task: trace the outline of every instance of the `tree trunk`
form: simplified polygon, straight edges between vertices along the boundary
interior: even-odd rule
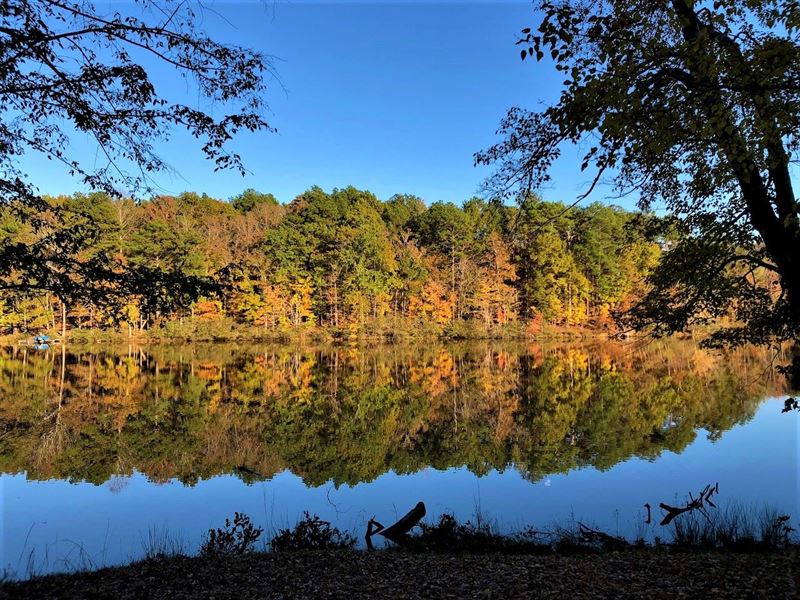
[[[756,123],[764,138],[771,141],[766,144],[766,169],[772,184],[773,196],[763,177],[754,155],[740,131],[734,115],[729,110],[716,135],[718,144],[735,175],[746,206],[751,225],[759,234],[780,278],[789,308],[790,317],[795,325],[800,325],[800,210],[794,195],[789,169],[789,157],[782,143],[772,109],[772,100],[767,91],[753,95],[752,107],[756,115]],[[744,70],[750,67],[737,43],[702,23],[692,4],[686,0],[672,0],[673,9],[684,20],[683,35],[687,41],[697,41],[702,29],[714,36],[723,48],[740,62]],[[727,106],[719,91],[717,75],[692,65],[692,71],[704,86],[694,90],[709,110],[709,118],[715,118],[712,108]]]
[[[334,277],[333,285],[334,303],[334,325],[337,329],[339,325],[339,313],[338,282],[338,277]]]
[[[61,305],[62,321],[61,334],[61,338],[62,348],[66,341],[66,304],[64,300],[62,300]]]

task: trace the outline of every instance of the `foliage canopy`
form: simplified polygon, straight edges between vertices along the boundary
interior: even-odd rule
[[[737,324],[718,332],[711,341],[721,343],[796,338],[800,329],[800,215],[789,168],[800,143],[800,4],[790,0],[643,1],[604,0],[593,2],[563,0],[535,2],[542,17],[537,27],[523,29],[519,42],[522,56],[552,62],[565,77],[559,101],[539,112],[512,108],[500,126],[501,142],[475,156],[478,163],[495,163],[499,168],[489,183],[499,195],[526,194],[548,180],[550,168],[566,144],[578,144],[583,150],[582,168],[592,172],[588,194],[605,178],[612,180],[617,193],[635,195],[642,209],[665,207],[677,218],[671,227],[681,235],[651,275],[652,290],[626,315],[626,322],[635,327],[653,326],[657,334],[668,334],[727,315],[734,316]]]
[[[36,229],[10,209],[0,210],[0,248],[30,256],[54,237],[69,236],[75,222],[92,234],[65,254],[70,270],[40,269],[36,260],[24,265],[9,259],[7,269],[0,269],[0,334],[26,334],[52,328],[61,315],[71,327],[144,334],[154,329],[176,338],[184,322],[183,337],[231,335],[238,329],[250,338],[323,331],[337,336],[382,337],[425,334],[497,336],[524,325],[611,327],[609,315],[643,295],[642,282],[658,256],[659,248],[638,225],[639,214],[597,204],[568,214],[559,203],[532,201],[518,208],[471,198],[460,206],[450,203],[425,204],[416,197],[397,195],[383,203],[371,193],[351,187],[326,192],[314,186],[283,207],[271,195],[248,190],[227,202],[192,192],[154,198],[138,203],[100,193],[45,198],[46,205],[59,211],[60,220],[53,215],[46,231]],[[98,264],[110,273],[103,286],[87,283]]]
[[[144,287],[180,286],[185,297],[195,297],[201,281],[180,279],[165,265],[156,271],[142,269],[128,277],[119,277],[118,266],[108,253],[96,252],[93,260],[76,262],[73,255],[95,243],[93,221],[98,215],[87,212],[64,228],[53,226],[70,218],[58,206],[43,200],[20,166],[22,157],[38,154],[60,164],[88,188],[118,196],[152,191],[152,174],[170,169],[156,151],[156,143],[168,140],[172,132],[181,129],[200,141],[203,154],[219,169],[243,169],[241,158],[229,149],[229,142],[238,132],[270,129],[263,117],[265,78],[272,74],[271,59],[259,53],[213,40],[202,31],[203,5],[175,0],[138,0],[129,6],[103,10],[88,0],[8,0],[0,4],[0,206],[8,206],[40,233],[35,244],[0,244],[0,274],[25,273],[19,285],[46,290],[69,302],[81,293],[100,298],[112,292],[139,292]],[[194,106],[170,100],[153,72],[156,65],[164,66],[196,88],[198,101]],[[76,139],[97,151],[76,154],[69,142]],[[95,158],[78,159],[80,154]]]

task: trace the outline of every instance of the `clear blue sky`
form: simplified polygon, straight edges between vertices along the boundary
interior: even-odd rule
[[[514,34],[535,21],[531,2],[501,3],[450,2],[430,3],[388,2],[350,3],[251,2],[211,2],[214,12],[205,11],[203,28],[217,38],[272,54],[283,86],[273,84],[269,90],[270,122],[279,132],[240,136],[231,147],[242,155],[251,174],[243,178],[236,172],[213,173],[212,165],[203,160],[197,141],[180,134],[158,149],[180,175],[157,178],[165,193],[176,193],[188,189],[227,199],[247,187],[273,193],[284,203],[314,184],[329,189],[353,184],[385,198],[397,192],[417,194],[429,202],[440,200],[460,202],[476,194],[489,169],[473,167],[473,153],[491,144],[499,121],[512,104],[532,108],[555,97],[561,78],[550,65],[520,61]],[[568,150],[553,172],[553,188],[544,191],[545,198],[570,202],[586,186],[587,176],[578,171],[577,150]],[[79,189],[77,182],[45,160],[26,159],[27,172],[42,193],[65,193]],[[167,85],[166,93],[187,103],[196,102],[189,87],[164,69],[155,71],[156,83]],[[80,138],[73,139],[72,151],[92,162],[94,149]],[[101,10],[120,5],[99,3]]]

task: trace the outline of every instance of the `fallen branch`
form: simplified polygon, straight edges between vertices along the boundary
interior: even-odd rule
[[[409,541],[408,533],[426,514],[425,504],[421,501],[405,515],[395,523],[389,527],[385,527],[373,518],[369,520],[365,540],[369,550],[374,550],[371,539],[373,535],[378,534],[401,546],[406,545]]]
[[[713,486],[709,484],[701,491],[698,498],[694,498],[689,492],[689,501],[684,507],[675,507],[662,502],[658,505],[667,512],[659,525],[665,526],[672,522],[679,515],[690,511],[699,510],[706,518],[710,520],[709,516],[705,509],[706,504],[716,509],[716,506],[711,499],[714,494],[718,494],[719,490],[719,484],[717,483]]]

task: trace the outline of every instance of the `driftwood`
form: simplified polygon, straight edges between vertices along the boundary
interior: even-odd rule
[[[368,549],[373,550],[373,545],[371,539],[373,535],[378,534],[401,546],[407,544],[410,539],[407,533],[426,515],[426,509],[424,504],[421,500],[416,506],[394,524],[387,527],[385,527],[373,518],[369,520],[365,539]]]
[[[691,493],[689,495],[689,501],[684,507],[674,507],[662,502],[658,505],[667,512],[660,524],[661,526],[665,526],[672,522],[675,518],[681,514],[695,510],[699,510],[706,518],[710,520],[709,516],[705,509],[705,504],[715,508],[716,506],[711,499],[712,496],[719,493],[719,483],[712,485],[707,485],[699,494],[698,498],[694,499]]]

